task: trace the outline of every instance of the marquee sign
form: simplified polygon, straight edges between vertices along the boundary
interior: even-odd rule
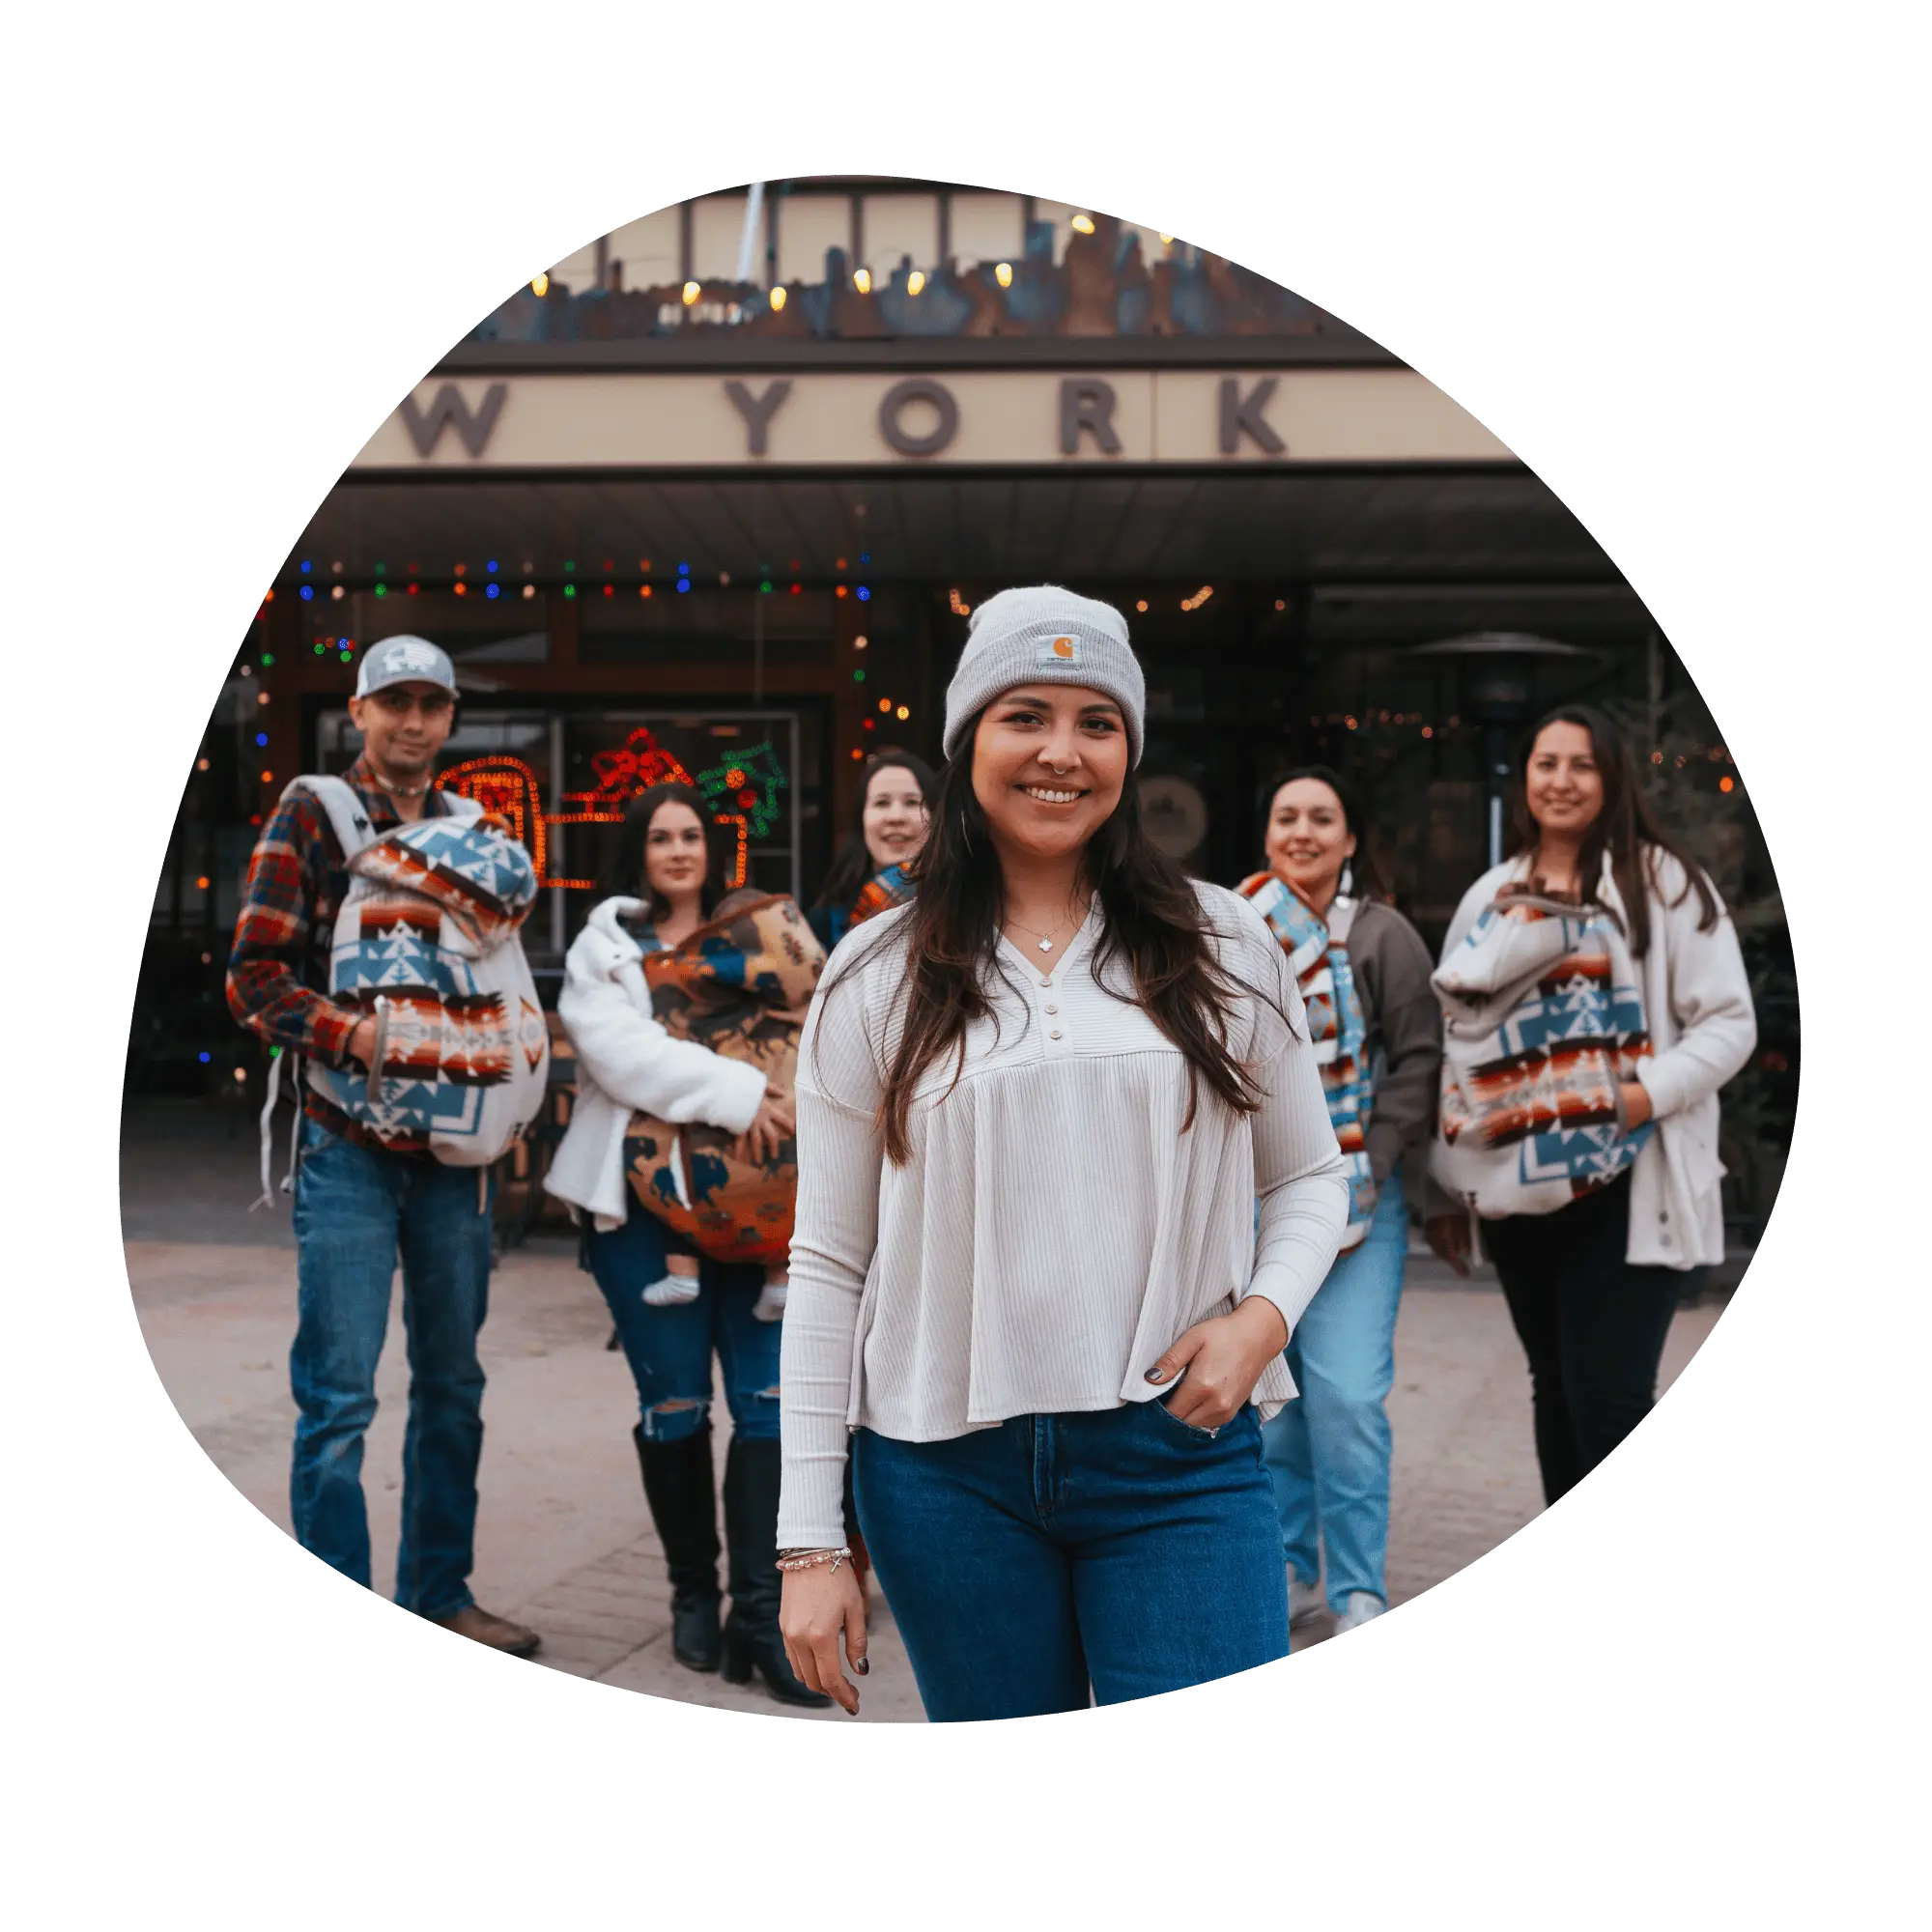
[[[1264,372],[1170,368],[1070,375],[1043,370],[953,370],[939,374],[822,372],[789,376],[572,372],[425,384],[382,426],[351,466],[356,470],[952,466],[1508,463],[1512,452],[1438,389],[1409,369],[1322,367]]]

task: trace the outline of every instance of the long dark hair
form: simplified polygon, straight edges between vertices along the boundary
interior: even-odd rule
[[[1386,901],[1392,895],[1371,847],[1370,824],[1361,794],[1353,783],[1328,765],[1314,762],[1283,770],[1269,783],[1264,804],[1263,822],[1264,844],[1271,821],[1274,802],[1283,786],[1300,780],[1316,781],[1329,787],[1341,805],[1347,831],[1356,838],[1356,852],[1345,864],[1350,871],[1354,898],[1373,896]]]
[[[706,862],[700,889],[700,915],[708,921],[725,890],[726,852],[723,829],[717,824],[711,808],[695,788],[675,781],[652,785],[635,798],[625,811],[601,885],[605,896],[637,896],[645,902],[639,919],[654,925],[669,916],[670,906],[649,885],[646,862],[648,832],[657,812],[669,803],[686,805],[696,814],[704,833]]]
[[[1650,899],[1662,895],[1657,869],[1657,855],[1667,854],[1683,867],[1687,883],[1672,904],[1682,904],[1693,890],[1699,900],[1699,930],[1714,929],[1720,914],[1716,895],[1702,868],[1659,822],[1643,791],[1636,764],[1627,740],[1606,714],[1586,703],[1568,703],[1555,707],[1539,720],[1523,739],[1517,757],[1514,818],[1522,848],[1535,862],[1542,836],[1527,804],[1527,772],[1536,742],[1546,728],[1562,722],[1586,731],[1603,785],[1603,806],[1584,837],[1578,858],[1578,884],[1586,896],[1595,891],[1606,854],[1630,922],[1633,955],[1644,956],[1650,942]]]
[[[938,798],[938,781],[929,765],[913,753],[890,747],[873,754],[865,764],[848,833],[824,881],[813,907],[846,910],[877,868],[866,844],[864,824],[867,800],[872,778],[884,770],[903,770],[912,775],[931,813]]]
[[[1237,1114],[1259,1112],[1263,1097],[1250,1066],[1231,1056],[1227,1041],[1240,995],[1270,997],[1226,971],[1214,954],[1200,899],[1186,875],[1151,842],[1143,827],[1137,778],[1130,768],[1117,808],[1083,854],[1081,882],[1099,898],[1106,928],[1092,968],[1102,988],[1141,1006],[1189,1063],[1190,1092],[1182,1131],[1193,1125],[1201,1081]],[[909,1114],[915,1087],[928,1067],[952,1052],[963,1069],[966,1029],[992,1011],[983,981],[988,966],[1003,973],[996,948],[1005,918],[1005,885],[987,823],[973,788],[974,742],[981,714],[975,714],[940,778],[932,826],[919,863],[919,894],[903,916],[907,944],[903,1029],[887,1074],[880,1117],[886,1154],[897,1166],[910,1159]],[[1122,959],[1133,981],[1130,995],[1106,985],[1105,967]]]

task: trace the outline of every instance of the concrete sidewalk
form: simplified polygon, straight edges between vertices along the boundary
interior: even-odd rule
[[[474,1586],[485,1605],[533,1624],[545,1636],[541,1663],[630,1690],[724,1708],[781,1713],[762,1690],[687,1672],[669,1658],[663,1559],[644,1509],[630,1433],[637,1403],[623,1356],[606,1350],[611,1321],[592,1282],[575,1266],[574,1244],[549,1236],[508,1256],[495,1277],[482,1352],[489,1380]],[[1396,1439],[1388,1579],[1392,1604],[1405,1602],[1493,1548],[1540,1509],[1523,1359],[1492,1278],[1459,1285],[1437,1262],[1413,1259],[1397,1334],[1398,1381],[1389,1406]],[[213,1203],[132,1206],[128,1231],[193,1215],[206,1233],[201,1240],[129,1238],[126,1249],[136,1308],[164,1386],[200,1444],[236,1486],[285,1529],[292,1409],[285,1362],[294,1325],[295,1256],[288,1245],[244,1244],[234,1222],[247,1197],[239,1180]],[[399,1313],[393,1313],[364,1464],[380,1590],[392,1589],[407,1370]],[[919,1721],[922,1715],[901,1644],[875,1593],[871,1672],[863,1689],[862,1721]],[[1672,1380],[1718,1319],[1709,1303],[1680,1313],[1666,1350],[1662,1380]],[[244,1222],[240,1227],[286,1239],[286,1207]],[[1295,1634],[1298,1650],[1332,1634],[1326,1618]],[[838,1710],[793,1715],[843,1720]]]

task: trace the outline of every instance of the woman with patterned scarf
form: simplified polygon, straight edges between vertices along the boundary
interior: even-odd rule
[[[1434,1117],[1441,1037],[1428,951],[1408,921],[1372,891],[1376,877],[1362,840],[1363,815],[1350,785],[1325,765],[1290,772],[1275,787],[1264,837],[1268,867],[1240,886],[1280,940],[1303,994],[1331,1120],[1350,1176],[1350,1217],[1337,1261],[1294,1329],[1286,1356],[1298,1394],[1263,1430],[1288,1566],[1292,1625],[1334,1608],[1339,1631],[1351,1629],[1386,1608],[1385,1557],[1388,1529],[1391,1435],[1384,1406],[1394,1376],[1393,1339],[1409,1235],[1401,1162],[1427,1139]]]
[[[867,761],[851,829],[808,917],[828,953],[853,925],[910,899],[915,889],[907,871],[925,842],[937,781],[930,768],[915,754],[891,747],[876,753]]]
[[[1718,1091],[1747,1063],[1757,1037],[1748,982],[1734,928],[1710,880],[1654,820],[1629,749],[1609,720],[1591,706],[1569,705],[1543,719],[1519,761],[1520,854],[1479,878],[1457,909],[1434,982],[1446,1019],[1439,1135],[1431,1158],[1430,1244],[1460,1272],[1467,1272],[1478,1223],[1529,1362],[1538,1457],[1547,1501],[1554,1502],[1621,1442],[1651,1406],[1663,1344],[1687,1275],[1723,1257]]]

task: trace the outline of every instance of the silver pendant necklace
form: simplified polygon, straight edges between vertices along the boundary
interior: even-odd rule
[[[1043,933],[1009,915],[1008,923],[1018,927],[1021,931],[1034,935],[1037,942],[1037,950],[1043,953],[1052,952],[1056,941],[1056,936],[1069,924],[1077,925],[1079,921],[1070,919],[1063,919],[1059,925]]]

